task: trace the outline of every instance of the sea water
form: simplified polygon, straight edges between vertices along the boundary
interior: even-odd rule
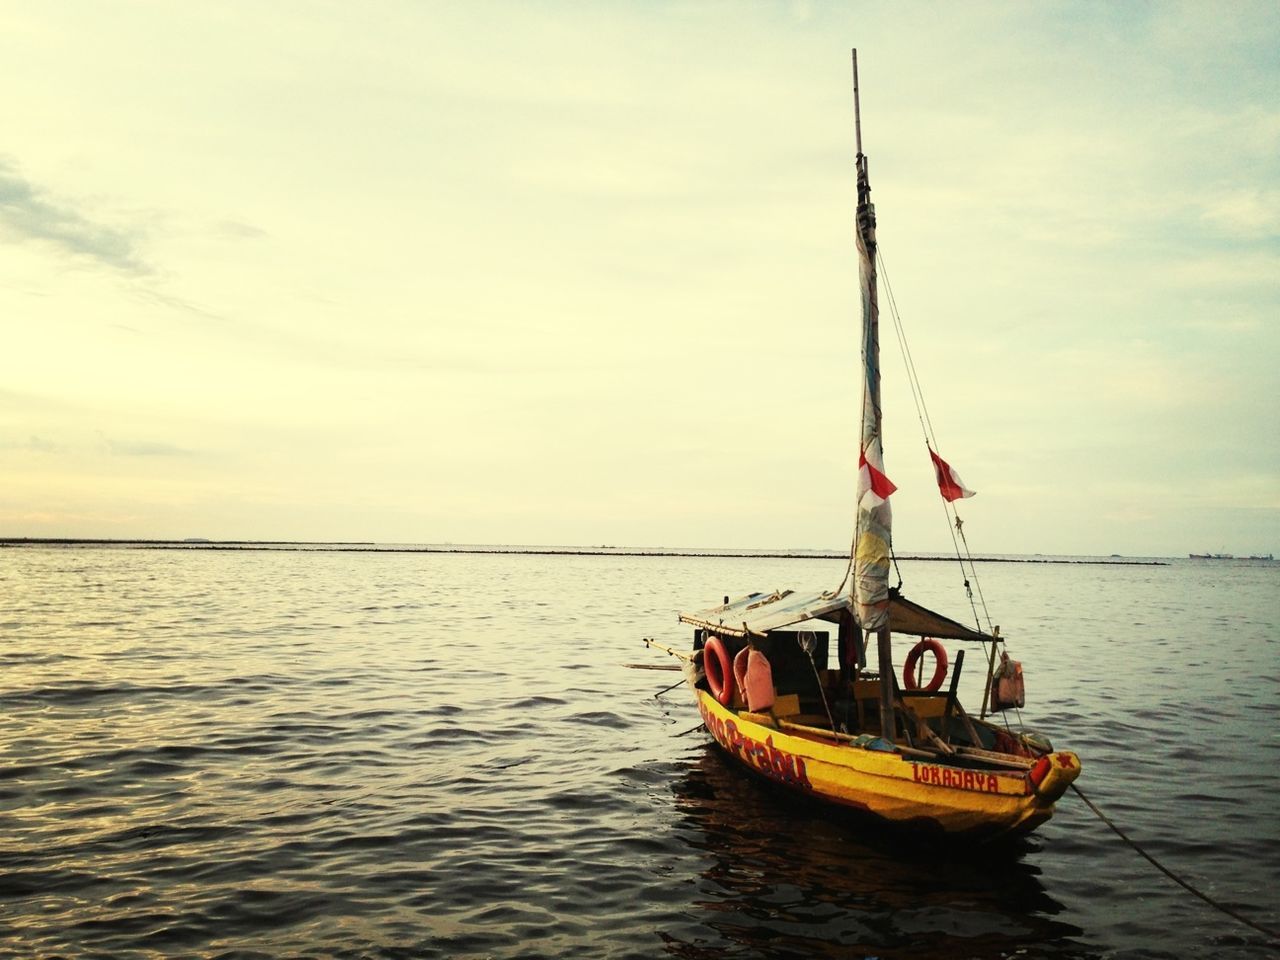
[[[1034,836],[1000,851],[931,848],[801,805],[725,763],[702,731],[686,689],[654,696],[680,675],[631,666],[674,663],[640,639],[689,646],[675,613],[753,590],[835,588],[845,563],[815,559],[34,547],[0,549],[0,957],[1272,957],[1266,938],[1186,893],[1125,845],[1070,791]],[[1025,669],[1028,701],[1021,719],[1083,757],[1082,790],[1145,850],[1206,894],[1271,929],[1280,926],[1280,832],[1275,811],[1280,785],[1280,563],[1176,560],[1162,565],[981,562],[972,608],[956,563],[902,562],[905,594],[968,622],[985,607]],[[981,700],[981,648],[970,648],[960,688],[973,710]]]

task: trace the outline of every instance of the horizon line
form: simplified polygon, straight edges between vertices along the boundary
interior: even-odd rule
[[[664,557],[767,559],[848,559],[847,553],[820,548],[703,548],[661,547],[644,548],[611,546],[491,544],[414,544],[365,541],[246,540],[242,539],[216,540],[201,538],[84,538],[62,537],[0,537],[0,547],[41,546],[121,546],[141,549],[361,553],[415,553],[485,555]],[[1147,565],[1166,565],[1174,557],[1128,557],[1120,554],[1102,555],[1037,554],[976,555],[966,559],[975,562],[1012,563]],[[954,554],[898,554],[894,559],[908,561],[945,562],[956,560]]]

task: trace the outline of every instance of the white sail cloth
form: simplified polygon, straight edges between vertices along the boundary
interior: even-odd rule
[[[865,158],[859,157],[859,197],[857,248],[860,269],[862,312],[862,359],[864,370],[864,387],[862,401],[862,429],[857,497],[857,522],[853,560],[853,591],[856,619],[863,629],[873,631],[888,625],[892,514],[888,498],[895,488],[884,473],[881,439],[881,423],[877,283],[874,259],[875,241],[874,207],[869,203],[869,187],[866,182]]]

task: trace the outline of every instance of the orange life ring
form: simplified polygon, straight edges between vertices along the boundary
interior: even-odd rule
[[[733,694],[733,676],[730,658],[720,638],[715,636],[709,636],[704,646],[703,666],[710,692],[721,705],[728,706]]]
[[[934,673],[930,681],[923,689],[931,692],[940,689],[948,669],[948,657],[945,649],[940,642],[932,638],[924,637],[909,652],[904,668],[903,675],[904,687],[908,690],[920,689],[915,678],[915,669],[925,649],[931,651],[934,655],[936,664]]]

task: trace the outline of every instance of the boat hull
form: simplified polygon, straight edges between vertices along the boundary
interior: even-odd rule
[[[696,691],[704,724],[721,749],[749,770],[812,799],[867,813],[893,824],[959,837],[983,839],[1027,833],[1051,818],[1055,802],[1080,772],[1079,759],[1070,752],[1052,753],[1040,767],[1046,771],[1037,785],[1028,771],[962,768],[910,758],[891,751],[883,741],[874,740],[871,748],[782,731],[744,717],[720,704],[704,690]]]

